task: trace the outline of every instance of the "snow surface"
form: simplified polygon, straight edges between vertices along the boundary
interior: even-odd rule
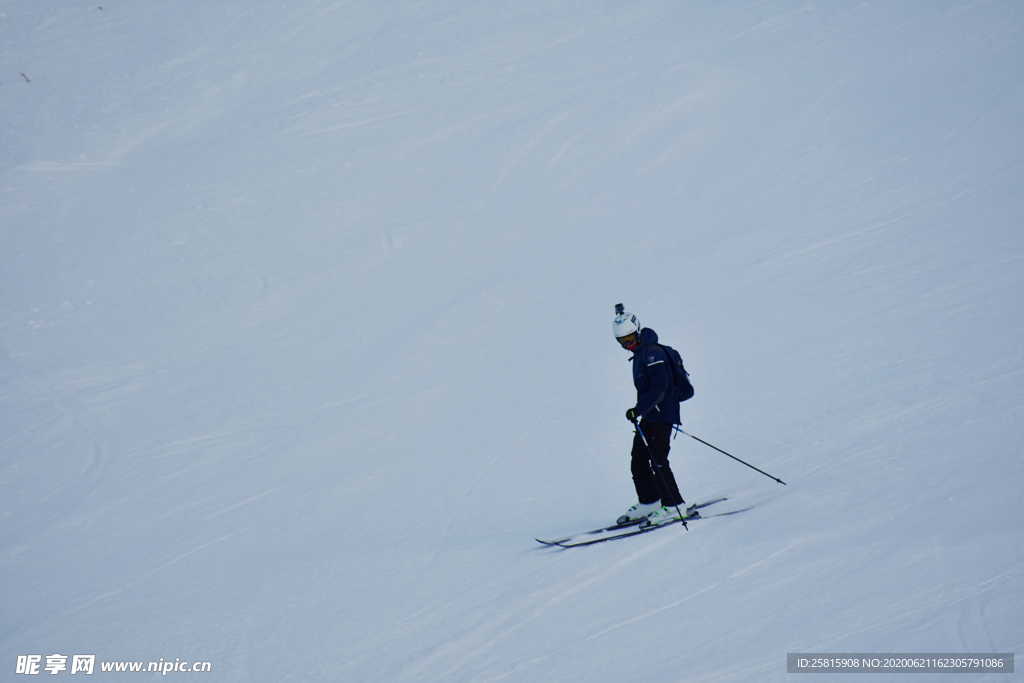
[[[211,660],[213,674],[171,674],[182,681],[784,681],[787,651],[1024,651],[1024,536],[1021,531],[1024,236],[1024,8],[1019,2],[536,2],[268,0],[60,2],[0,2],[0,678],[13,678],[17,654],[94,653],[102,660]],[[740,513],[586,549],[541,549],[532,538],[604,524],[633,501],[628,471],[630,370],[609,332],[613,304],[622,301],[684,354],[698,393],[683,409],[687,429],[790,482],[785,488],[685,437],[675,441],[673,464],[689,501],[725,494]],[[90,680],[152,680],[159,674],[95,674]]]

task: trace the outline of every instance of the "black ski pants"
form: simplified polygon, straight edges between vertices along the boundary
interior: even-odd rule
[[[631,454],[631,471],[639,502],[644,503],[652,503],[660,499],[664,506],[672,507],[683,504],[683,500],[669,464],[670,439],[672,431],[672,425],[657,422],[641,421],[640,428],[648,441],[646,446],[638,430],[634,437]]]

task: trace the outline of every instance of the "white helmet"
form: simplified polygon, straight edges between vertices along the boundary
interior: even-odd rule
[[[641,326],[637,317],[633,314],[624,310],[624,305],[620,303],[615,306],[615,317],[613,321],[613,333],[616,338],[621,338],[631,334],[639,332]]]

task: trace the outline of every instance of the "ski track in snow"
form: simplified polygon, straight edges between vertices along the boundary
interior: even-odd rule
[[[504,611],[474,626],[467,632],[448,640],[418,662],[411,670],[403,672],[403,676],[413,680],[421,680],[440,661],[446,666],[437,676],[442,680],[449,679],[486,653],[501,646],[502,642],[546,615],[548,611],[581,593],[586,592],[621,575],[632,565],[658,550],[661,544],[651,544],[647,548],[636,551],[612,563],[609,567],[590,572],[583,578],[576,576],[563,580],[555,586],[543,588],[530,594],[524,602],[528,607]],[[541,657],[533,661],[543,661],[547,657]]]
[[[852,630],[834,633],[806,648],[806,651],[835,651],[843,648],[843,643],[849,642],[852,637],[907,621],[908,617],[925,613],[935,613],[941,608],[959,607],[955,613],[957,622],[963,624],[963,612],[972,605],[963,606],[965,602],[974,601],[991,590],[1012,579],[1017,580],[1018,584],[1024,576],[1024,563],[1018,563],[1010,568],[973,584],[953,587],[938,586],[916,591],[896,601],[891,610],[885,617],[878,619],[869,619],[867,623]],[[953,649],[969,649],[963,636]]]
[[[61,616],[67,617],[93,606],[100,601],[107,600],[138,586],[162,571],[185,559],[210,547],[225,541],[236,534],[232,532],[203,543],[162,562],[156,566],[140,574],[118,588],[85,599]]]
[[[265,491],[247,497],[237,502],[215,511],[208,514],[206,518],[210,520],[243,507],[272,494],[277,490],[272,488]]]
[[[704,587],[692,593],[681,599],[669,603],[661,607],[643,613],[621,622],[612,625],[593,634],[588,636],[588,640],[596,639],[604,636],[618,629],[630,626],[634,624],[662,613],[676,609],[694,598],[717,589],[721,584],[721,582],[715,582]]]

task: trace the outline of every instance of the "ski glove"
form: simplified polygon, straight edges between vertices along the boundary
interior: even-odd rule
[[[635,407],[631,407],[626,411],[625,415],[627,420],[633,423],[636,423],[638,418],[638,414]]]

